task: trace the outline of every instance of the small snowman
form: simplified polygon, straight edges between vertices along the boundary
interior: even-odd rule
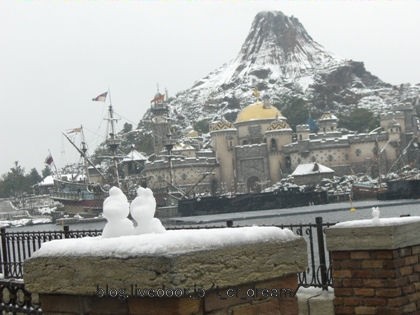
[[[372,221],[376,223],[379,223],[380,222],[379,218],[380,216],[380,212],[379,207],[372,207]]]
[[[150,188],[139,187],[137,191],[137,196],[131,203],[130,207],[130,211],[132,218],[136,221],[137,225],[134,229],[134,233],[136,234],[157,233],[161,233],[166,231],[159,219],[154,218],[156,207],[156,201]]]
[[[116,187],[112,187],[109,191],[109,197],[106,198],[103,204],[103,216],[108,220],[104,228],[101,236],[107,238],[112,237],[117,237],[127,235],[132,235],[134,229],[133,222],[127,218],[129,211],[129,204],[127,198],[124,194],[120,189]]]

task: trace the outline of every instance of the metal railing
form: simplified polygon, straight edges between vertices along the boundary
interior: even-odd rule
[[[298,224],[282,225],[276,226],[283,228],[288,228],[305,239],[307,243],[308,257],[308,267],[304,272],[298,273],[298,280],[299,286],[308,287],[320,287],[324,290],[328,290],[328,286],[332,286],[332,280],[331,259],[329,253],[326,249],[326,241],[324,236],[324,232],[326,228],[335,224],[336,223],[324,223],[321,217],[316,217],[316,221],[315,224]]]
[[[96,236],[101,235],[102,230],[70,230],[68,226],[64,226],[63,230],[22,232],[8,231],[4,228],[0,229],[1,244],[0,257],[0,272],[4,274],[4,279],[0,281],[0,311],[5,311],[18,312],[28,314],[42,314],[37,303],[32,301],[31,293],[25,290],[23,280],[23,262],[27,259],[31,257],[34,252],[40,248],[42,243],[56,239],[73,238],[78,238],[88,236]],[[324,229],[336,223],[323,223],[322,218],[317,216],[315,223],[303,224],[273,225],[282,228],[288,228],[298,235],[303,236],[307,243],[308,257],[308,268],[304,271],[298,274],[298,280],[299,286],[308,287],[312,286],[321,288],[327,290],[328,286],[332,286],[332,274],[330,266],[330,256],[325,246]],[[201,227],[181,227],[172,227],[168,229],[189,229],[212,228],[220,228],[223,226]],[[234,226],[232,221],[227,221],[225,226],[232,227],[240,227],[237,225]]]
[[[70,230],[68,226],[64,226],[63,230],[45,231],[36,231],[24,232],[8,231],[4,228],[0,228],[1,246],[0,273],[3,273],[5,279],[14,278],[19,279],[23,277],[23,262],[30,257],[31,257],[34,252],[40,248],[42,243],[56,239],[73,238],[78,238],[88,236],[96,236],[101,235],[102,230]]]

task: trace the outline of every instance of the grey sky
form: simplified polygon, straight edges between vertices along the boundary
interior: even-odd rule
[[[52,1],[25,1],[1,0],[0,5],[0,138],[2,150],[0,156],[0,174],[6,173],[17,159],[27,172],[35,166],[40,172],[44,166],[43,162],[50,149],[58,168],[77,159],[77,155],[61,135],[62,131],[84,125],[91,153],[104,137],[106,104],[90,100],[110,88],[115,111],[122,116],[118,129],[127,121],[136,125],[149,105],[158,84],[162,89],[167,88],[170,95],[189,87],[197,80],[236,56],[256,14],[263,10],[280,10],[299,19],[311,36],[328,50],[341,57],[365,62],[366,68],[386,82],[397,84],[405,82],[420,83],[420,30],[418,24],[420,17],[420,1],[414,1],[281,1]]]

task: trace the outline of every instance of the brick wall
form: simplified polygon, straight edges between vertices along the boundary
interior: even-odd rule
[[[387,314],[391,315],[412,314],[420,314],[420,217],[396,217],[398,218],[370,219],[340,223],[326,230],[327,246],[331,253],[333,276],[335,314]]]
[[[245,284],[229,288],[214,288],[206,293],[205,297],[201,299],[185,298],[132,298],[122,301],[117,298],[106,297],[100,298],[96,296],[75,296],[59,294],[43,294],[40,297],[44,315],[68,315],[85,314],[118,315],[122,314],[135,315],[158,315],[162,314],[171,315],[203,314],[214,315],[245,315],[249,314],[286,315],[298,315],[297,297],[293,295],[297,288],[297,274],[290,274],[280,278]],[[291,288],[290,295],[281,289]]]
[[[335,295],[334,303],[336,315],[345,314],[418,314],[420,309],[420,245],[390,250],[370,250],[336,251],[332,252],[333,278],[333,283]]]

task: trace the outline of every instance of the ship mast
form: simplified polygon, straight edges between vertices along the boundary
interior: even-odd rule
[[[119,119],[115,118],[114,119],[114,114],[112,104],[110,91],[108,91],[109,99],[110,101],[108,109],[108,118],[105,119],[108,121],[109,131],[106,143],[111,153],[114,166],[116,182],[117,186],[120,187],[120,182],[118,168],[118,164],[117,151],[121,143],[121,140],[117,138],[115,128],[115,122]]]
[[[68,140],[73,147],[79,152],[84,159],[84,163],[86,171],[86,175],[88,179],[88,183],[90,183],[88,172],[88,168],[87,164],[90,164],[101,176],[101,177],[105,178],[104,174],[100,171],[90,159],[86,156],[87,148],[86,143],[84,139],[84,135],[82,136],[83,138],[81,146],[81,148],[80,148],[71,140],[67,134],[63,132],[64,137]],[[82,126],[80,129],[82,133]]]
[[[87,147],[83,131],[83,127],[81,125],[81,135],[82,139],[81,146],[81,151],[83,152],[82,157],[83,155],[83,159],[85,171],[87,182],[88,183],[90,183],[90,177],[88,169],[88,163],[86,154],[87,150]]]

